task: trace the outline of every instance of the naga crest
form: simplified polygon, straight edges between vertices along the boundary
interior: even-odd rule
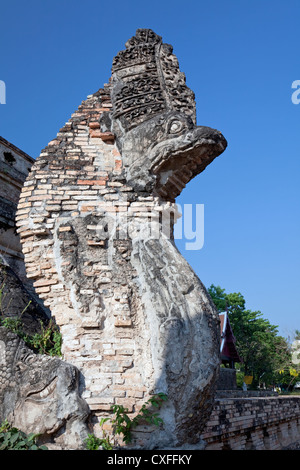
[[[126,50],[119,52],[113,61],[111,84],[111,98],[113,107],[110,116],[103,116],[103,123],[111,120],[110,129],[116,136],[118,148],[123,158],[128,177],[128,181],[138,189],[148,189],[153,190],[164,199],[173,200],[178,196],[187,182],[203,170],[216,157],[226,149],[227,142],[220,132],[208,127],[196,126],[196,109],[193,92],[187,87],[184,73],[180,72],[178,61],[171,45],[162,43],[162,38],[149,29],[138,29],[135,36],[126,42]]]

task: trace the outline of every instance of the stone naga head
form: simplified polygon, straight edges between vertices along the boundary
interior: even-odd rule
[[[226,149],[227,142],[219,131],[206,127],[196,125],[196,112],[194,94],[185,84],[185,76],[179,69],[177,58],[172,52],[172,46],[162,43],[162,38],[149,29],[138,29],[135,36],[126,42],[126,50],[119,52],[113,61],[111,83],[112,112],[102,118],[102,130],[111,130],[115,135],[118,148],[122,156],[128,182],[137,190],[154,192],[166,200],[175,200],[187,183]]]
[[[44,355],[36,354],[26,346],[23,340],[6,328],[0,326],[0,420],[8,419],[11,425],[18,428],[27,433],[39,434],[43,442],[61,448],[80,448],[87,436],[88,430],[86,422],[89,414],[89,408],[85,401],[78,394],[78,370],[73,366],[57,358]]]

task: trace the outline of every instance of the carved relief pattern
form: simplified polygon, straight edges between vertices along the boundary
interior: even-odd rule
[[[166,45],[162,46],[160,52],[160,62],[164,80],[170,102],[171,108],[190,116],[196,125],[196,113],[195,96],[193,91],[187,87],[186,82],[185,74],[180,71],[178,61],[176,57],[172,52],[172,46]]]
[[[113,61],[112,72],[113,90],[112,94],[113,114],[113,119],[119,119],[123,127],[127,131],[158,114],[170,110],[175,110],[190,115],[195,123],[195,110],[194,93],[185,85],[185,75],[180,72],[176,56],[172,54],[172,47],[162,43],[161,37],[149,30],[138,30],[136,36],[130,39],[126,44],[126,50],[119,52]]]
[[[155,60],[155,44],[141,44],[143,45],[134,46],[129,48],[124,51],[119,52],[117,56],[113,59],[113,71],[115,71],[132,66],[139,64],[143,64],[151,62]]]
[[[120,92],[115,95],[115,108],[114,119],[118,118],[121,116],[125,116],[121,120],[131,124],[132,126],[139,123],[139,117],[146,116],[149,114],[160,112],[165,109],[165,101],[161,90],[161,86],[157,74],[152,72],[152,74],[142,73],[140,75],[124,85]]]
[[[122,80],[122,86],[117,88],[113,94],[112,99],[113,107],[114,111],[113,115],[114,119],[119,119],[123,127],[128,130],[138,125],[142,122],[163,111],[166,109],[166,105],[162,90],[161,83],[157,71],[155,55],[155,50],[156,44],[139,44],[119,53],[113,63],[113,76],[117,81]]]

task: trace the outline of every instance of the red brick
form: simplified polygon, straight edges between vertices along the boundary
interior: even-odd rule
[[[57,284],[58,282],[58,280],[54,279],[48,279],[50,280],[43,279],[38,281],[37,281],[33,283],[34,287],[42,287]]]
[[[122,166],[122,160],[115,160],[115,168],[116,170],[120,170]]]
[[[94,185],[105,186],[106,184],[106,179],[102,178],[103,179],[93,180],[79,180],[78,179],[77,184],[82,185]]]
[[[100,129],[96,129],[94,130],[90,130],[90,137],[93,138],[101,138],[104,142],[111,141],[113,142],[115,138],[114,134],[113,134],[110,132],[101,132],[101,130]]]
[[[98,122],[90,122],[89,125],[90,128],[93,129],[99,129],[100,127],[100,123]]]

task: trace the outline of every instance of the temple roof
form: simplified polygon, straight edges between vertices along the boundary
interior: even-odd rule
[[[30,156],[22,150],[1,136],[0,137],[0,143],[2,144],[9,149],[15,152],[27,160],[32,164],[35,162],[35,159]]]
[[[239,355],[236,348],[235,344],[236,340],[233,333],[230,323],[228,313],[226,312],[222,312],[219,314],[220,322],[220,329],[221,337],[220,352],[222,360],[232,360],[236,362],[243,362]]]

